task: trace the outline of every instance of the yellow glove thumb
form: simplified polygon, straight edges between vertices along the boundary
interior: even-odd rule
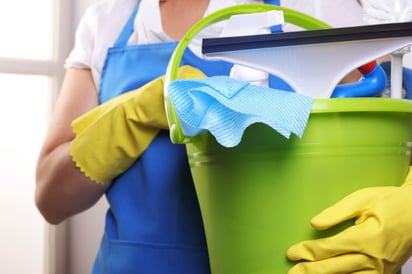
[[[70,145],[72,159],[84,174],[96,182],[106,184],[129,168],[133,163],[145,150],[161,129],[169,129],[165,113],[163,95],[164,77],[160,77],[133,91],[128,92],[113,99],[99,106],[72,122],[72,127],[76,136]],[[206,77],[200,70],[185,65],[179,69],[178,79],[199,78]]]

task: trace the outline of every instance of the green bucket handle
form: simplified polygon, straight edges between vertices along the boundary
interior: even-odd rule
[[[265,4],[244,4],[230,7],[219,10],[205,17],[196,23],[185,35],[181,40],[174,51],[169,61],[165,76],[164,91],[165,109],[170,131],[170,138],[173,144],[183,144],[191,141],[190,137],[184,135],[178,118],[170,99],[168,95],[168,87],[170,82],[176,79],[181,60],[185,50],[193,38],[202,30],[212,24],[229,19],[233,15],[245,14],[261,12],[265,12],[273,10],[278,10],[282,11],[286,22],[308,30],[330,28],[331,26],[311,16],[294,10],[278,6]]]

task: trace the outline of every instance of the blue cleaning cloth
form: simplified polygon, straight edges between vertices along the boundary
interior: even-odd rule
[[[183,132],[187,136],[194,136],[205,131],[209,131],[223,147],[233,147],[239,144],[246,128],[253,123],[265,123],[287,138],[293,133],[301,137],[305,129],[313,101],[310,97],[295,93],[258,86],[226,76],[216,76],[207,78],[172,81],[168,88],[168,94],[179,118]]]

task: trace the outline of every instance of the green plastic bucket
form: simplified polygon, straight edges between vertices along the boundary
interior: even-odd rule
[[[212,274],[286,274],[292,263],[287,260],[286,251],[291,245],[300,241],[322,237],[337,231],[316,232],[309,224],[310,219],[319,212],[355,190],[370,186],[401,185],[408,171],[412,134],[412,103],[408,101],[389,99],[322,99],[315,102],[307,127],[302,138],[293,136],[288,140],[267,126],[261,124],[257,124],[247,129],[240,145],[231,149],[220,146],[210,134],[206,133],[199,136],[186,145],[195,186],[199,201],[205,228]]]
[[[285,20],[295,22],[306,28],[323,28],[328,26],[308,16],[283,8],[265,5],[242,5],[220,11],[207,17],[192,28],[178,46],[169,64],[165,82],[165,103],[172,143],[185,143],[204,224],[212,274],[286,274],[293,263],[287,260],[286,252],[289,247],[297,242],[326,236],[350,224],[344,224],[332,230],[319,232],[310,227],[309,222],[313,216],[355,190],[371,186],[401,185],[408,171],[412,134],[412,102],[406,100],[377,98],[339,99],[316,99],[302,139],[292,135],[290,139],[285,138],[264,124],[251,125],[245,132],[240,144],[234,148],[225,148],[218,144],[212,135],[206,133],[193,137],[188,137],[183,134],[177,117],[167,93],[168,83],[176,78],[178,66],[184,49],[196,33],[210,23],[226,19],[232,14],[281,9],[285,11]]]

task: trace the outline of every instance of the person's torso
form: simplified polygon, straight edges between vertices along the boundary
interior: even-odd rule
[[[105,235],[95,264],[94,273],[133,273],[206,274],[210,273],[202,221],[184,145],[173,145],[170,141],[168,132],[164,131],[159,134],[148,148],[130,168],[115,180],[106,195],[110,205],[106,218]],[[160,22],[155,20],[153,25],[144,25],[145,30],[139,29],[139,15],[145,11],[139,9],[136,18],[132,17],[119,38],[109,50],[102,69],[102,74],[99,91],[99,101],[103,103],[121,94],[138,88],[154,78],[165,74],[168,62],[177,44],[175,41],[170,41],[166,35],[158,41],[150,38],[152,34],[157,37],[163,37],[158,33],[162,33]],[[191,65],[200,69],[208,76],[229,74],[232,64],[224,62],[205,61],[188,49],[182,59],[183,64]],[[132,41],[145,31],[151,33],[145,42]],[[141,8],[149,7],[151,0],[143,0]],[[215,4],[219,0],[215,0],[210,2]],[[152,31],[149,26],[154,26]],[[221,1],[227,3],[233,1]]]
[[[105,0],[98,4],[98,10],[104,10],[104,13],[94,14],[94,31],[99,34],[94,43],[93,55],[91,69],[92,69],[96,85],[98,88],[102,69],[106,55],[107,48],[112,46],[117,37],[118,32],[126,22],[128,13],[123,10],[134,5],[138,1],[134,0]],[[281,0],[282,6],[294,9],[311,15],[319,18],[334,26],[357,25],[362,24],[362,9],[355,0],[338,0],[334,1],[326,0],[307,1],[299,0]],[[158,0],[153,1],[143,1],[142,7],[135,21],[135,31],[130,38],[129,44],[139,44],[163,42],[172,40],[163,32],[160,16]],[[249,3],[264,3],[260,0],[211,0],[205,16],[219,9],[233,5]],[[203,36],[210,36],[217,35],[221,32],[223,24],[217,24],[200,33]],[[200,37],[195,39],[190,47],[194,53],[199,54],[200,41]],[[296,28],[289,24],[285,24],[284,29],[286,31],[295,30]],[[121,17],[112,23],[111,17]],[[107,21],[111,21],[109,27]]]
[[[210,272],[201,216],[189,168],[184,145],[172,145],[167,131],[161,131],[146,150],[127,171],[114,180],[106,194],[110,207],[106,216],[105,233],[94,268],[94,273],[152,273],[189,274],[193,273],[206,274]],[[99,97],[99,102],[103,103],[121,94],[138,88],[153,79],[165,74],[168,62],[177,44],[173,41],[141,44],[128,44],[129,37],[133,34],[134,18],[131,17],[130,23],[126,25],[113,47],[109,49],[102,73]],[[208,62],[198,57],[188,49],[183,56],[182,63],[197,67],[210,76],[228,74],[232,65],[225,62]]]

